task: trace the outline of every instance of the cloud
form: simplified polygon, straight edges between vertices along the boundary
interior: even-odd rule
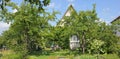
[[[50,3],[48,6],[48,7],[53,8],[55,7],[55,3]]]
[[[11,12],[16,13],[17,11],[17,9],[15,9]]]
[[[5,22],[0,22],[0,28],[3,28],[11,26],[9,25],[11,24],[3,23]]]
[[[101,14],[105,16],[105,17],[109,17],[107,16],[110,15],[110,11],[111,13],[110,8],[104,8],[101,10]]]
[[[102,12],[103,10],[103,13],[109,13],[110,12],[110,8],[103,8]]]
[[[10,25],[11,24],[3,23],[5,22],[0,22],[0,34],[4,31],[8,29]]]

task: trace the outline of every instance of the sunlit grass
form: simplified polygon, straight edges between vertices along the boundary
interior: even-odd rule
[[[27,56],[26,59],[56,59],[60,58],[71,59],[96,59],[97,57],[97,55],[83,54],[85,55],[81,54],[75,55],[71,54],[65,55],[69,52],[65,50],[66,51],[62,50],[64,51],[59,51],[53,52],[48,55],[42,55],[40,54],[36,55],[32,54]],[[6,50],[8,51],[3,51],[1,52],[2,56],[0,59],[22,59],[20,55],[20,54],[13,53],[15,52],[11,50]],[[105,54],[101,55],[100,53],[99,58],[102,59],[120,59],[116,54]],[[38,53],[39,53],[39,52],[38,51]]]
[[[16,54],[14,51],[10,50],[3,50],[1,53],[2,57],[1,55],[1,59],[21,59],[21,54]]]

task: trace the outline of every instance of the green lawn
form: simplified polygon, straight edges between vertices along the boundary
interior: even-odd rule
[[[80,55],[78,54],[79,55],[68,54],[68,51],[66,50],[62,51],[53,52],[49,54],[42,54],[44,55],[38,54],[34,54],[34,53],[30,55],[28,55],[26,59],[61,59],[59,58],[64,59],[62,58],[67,59],[96,59],[96,55],[83,54],[85,55],[81,54]],[[2,57],[0,59],[21,59],[19,55],[21,54],[16,54],[12,51],[5,51],[3,52],[2,53]],[[120,59],[116,54],[105,54],[103,55],[99,55],[99,57],[97,58],[104,59]],[[38,51],[38,53],[39,53],[39,52]]]
[[[29,56],[29,59],[59,59],[60,57],[64,57],[65,59],[96,59],[96,56],[93,55],[79,55],[79,56],[75,56],[74,57],[72,55],[71,56]],[[114,54],[100,55],[100,57],[98,57],[99,59],[120,59],[117,55]],[[100,57],[101,57],[101,58]]]

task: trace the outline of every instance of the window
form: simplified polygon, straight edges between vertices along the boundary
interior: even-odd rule
[[[77,36],[75,35],[73,35],[72,38],[73,41],[77,41]]]

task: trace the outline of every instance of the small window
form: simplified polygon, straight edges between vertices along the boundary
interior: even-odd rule
[[[73,35],[72,38],[73,41],[77,41],[77,36],[75,35]]]

